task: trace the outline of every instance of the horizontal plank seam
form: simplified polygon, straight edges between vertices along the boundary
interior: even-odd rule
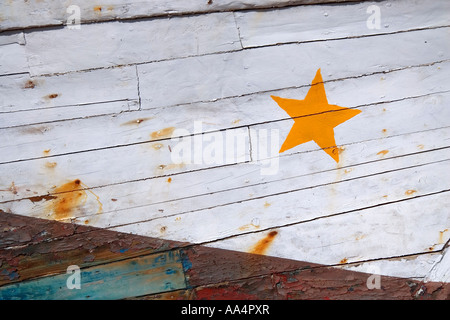
[[[117,102],[139,102],[138,97],[135,98],[137,99],[129,98],[121,99],[109,100],[105,100],[96,102],[74,103],[76,104],[59,105],[55,106],[43,107],[32,109],[8,110],[10,111],[0,111],[0,115],[6,114],[10,114],[24,112],[38,111],[45,110],[51,110],[60,108],[79,107],[94,105],[101,104],[105,104]],[[65,121],[63,120],[57,120],[53,121],[49,121],[52,122]],[[19,127],[17,126],[12,126],[10,127],[6,127],[4,128]],[[25,125],[18,125],[21,126],[27,126]],[[91,117],[96,117],[94,116],[88,116]]]

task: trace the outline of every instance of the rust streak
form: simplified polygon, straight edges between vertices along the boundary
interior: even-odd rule
[[[131,120],[121,124],[121,126],[138,125],[145,121],[152,119],[154,118],[152,117],[147,117],[145,118],[141,118],[133,120]]]
[[[99,196],[94,193],[93,191],[89,189],[89,187],[84,184],[83,185],[80,181],[80,185],[81,183],[87,190],[88,191],[95,197],[98,204],[98,210],[96,214],[99,214],[103,212],[103,205],[101,201],[100,200]]]
[[[278,233],[277,231],[272,231],[269,233],[262,239],[250,250],[250,253],[257,254],[261,254],[261,255],[265,254],[274,240]]]
[[[45,97],[49,99],[54,99],[58,97],[59,95],[55,93],[54,94],[50,94]]]
[[[384,156],[390,151],[387,150],[383,150],[379,152],[378,151],[377,155]]]
[[[151,136],[152,139],[157,139],[166,138],[170,136],[171,136],[175,129],[174,127],[169,127],[156,131],[152,132],[150,136]]]
[[[417,192],[416,190],[407,190],[405,193],[405,195],[411,195]]]
[[[52,169],[50,168],[54,168],[58,165],[57,164],[56,162],[46,162],[45,165],[45,167],[49,168]]]
[[[32,80],[28,80],[24,85],[24,87],[22,88],[27,89],[34,89],[36,85]]]
[[[443,244],[445,242],[444,239],[444,233],[448,231],[448,229],[446,229],[442,231],[439,231],[439,238],[438,242],[439,244]]]

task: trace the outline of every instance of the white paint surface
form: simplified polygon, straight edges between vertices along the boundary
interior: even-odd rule
[[[231,11],[251,7],[270,7],[274,1],[215,1],[211,4],[183,1],[117,2],[80,2],[83,24],[80,30],[61,28],[9,32],[0,37],[0,210],[41,218],[52,218],[46,201],[32,201],[26,198],[52,194],[57,186],[78,178],[89,191],[86,202],[72,211],[71,222],[166,239],[193,242],[230,250],[248,251],[271,230],[279,232],[265,254],[367,272],[368,267],[377,267],[383,275],[449,282],[449,255],[444,246],[450,237],[449,190],[450,107],[448,1],[418,1],[376,2],[381,8],[382,30],[367,30],[365,8],[373,2],[340,5],[292,6],[281,9],[185,14],[191,12]],[[342,148],[338,164],[313,142],[304,143],[280,155],[276,175],[261,176],[261,162],[257,162],[255,129],[278,130],[281,145],[294,123],[269,95],[304,100],[317,69],[321,70],[329,103],[363,111],[334,129],[336,142]],[[229,165],[193,164],[173,164],[171,153],[176,143],[169,138],[173,129],[184,129],[191,134],[196,121],[201,121],[205,139],[227,130],[244,130],[247,137],[242,155],[246,159]],[[65,1],[0,3],[0,29],[65,24]],[[173,11],[184,15],[127,21],[96,22],[167,14]],[[297,1],[276,2],[280,7]],[[31,13],[35,19],[24,18]]]

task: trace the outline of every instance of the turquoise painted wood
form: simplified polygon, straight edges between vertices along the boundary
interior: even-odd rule
[[[68,289],[67,281],[74,273],[56,275],[0,287],[0,299],[5,300],[63,300],[70,299],[87,300],[120,299],[186,288],[182,262],[179,251],[170,251],[160,254],[156,254],[88,268],[81,270],[80,289]],[[69,280],[69,284],[75,283]]]

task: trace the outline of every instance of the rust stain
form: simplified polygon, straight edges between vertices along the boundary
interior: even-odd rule
[[[377,155],[385,156],[389,151],[390,150],[383,150],[379,152],[378,151]]]
[[[165,233],[167,229],[167,228],[168,227],[164,226],[160,228],[160,232],[163,233]]]
[[[49,201],[58,198],[55,196],[49,195],[46,195],[42,196],[37,196],[26,198],[29,200],[34,203],[39,202],[45,200],[45,201]]]
[[[353,169],[351,168],[349,169],[344,169],[344,173],[347,174],[353,171]]]
[[[36,85],[32,80],[28,80],[24,85],[23,88],[26,89],[34,89]]]
[[[47,149],[43,151],[43,155],[45,156],[49,156],[51,149]]]
[[[46,131],[51,130],[47,127],[43,126],[33,126],[29,127],[21,128],[20,130],[22,134],[29,134],[33,135],[40,134],[44,134]]]
[[[257,242],[256,245],[248,252],[255,254],[261,254],[261,255],[265,254],[274,240],[278,233],[277,231],[271,231],[271,232],[267,234],[264,238]]]
[[[60,95],[55,93],[54,94],[50,94],[45,97],[46,98],[50,99],[54,99],[58,97]]]
[[[55,162],[46,162],[45,165],[46,168],[50,168],[51,169],[56,167],[57,165],[57,163]]]
[[[242,226],[238,228],[240,231],[244,231],[252,229],[258,229],[261,227],[258,225],[253,224],[255,223],[249,223],[251,224],[247,224]]]
[[[101,12],[102,11],[102,7],[100,6],[96,6],[92,9],[96,12]]]
[[[49,209],[52,211],[54,220],[61,220],[69,218],[72,214],[73,210],[82,204],[86,201],[87,197],[86,191],[82,189],[81,182],[79,179],[76,179],[60,186],[54,189],[54,191],[56,198],[52,200],[49,204]]]
[[[88,191],[95,197],[98,204],[98,209],[96,213],[97,214],[99,214],[103,212],[103,205],[101,201],[100,200],[99,196],[94,193],[93,191],[89,190]]]
[[[116,202],[117,200],[118,199],[112,198],[111,197],[111,201]]]
[[[344,258],[338,263],[342,264],[346,264],[348,261],[348,259],[346,258]]]
[[[271,204],[266,201],[264,204],[264,207],[267,208],[271,206]]]
[[[445,242],[444,239],[444,233],[448,231],[448,229],[446,229],[442,231],[439,231],[439,238],[438,242],[439,244],[443,244]]]
[[[152,135],[150,135],[152,139],[157,139],[166,138],[171,136],[175,129],[175,127],[170,127],[155,131],[150,134]]]
[[[419,144],[418,146],[417,144],[417,148],[422,149],[420,150],[424,149],[424,145],[423,144]]]
[[[13,181],[8,189],[0,189],[0,191],[6,191],[10,192],[14,194],[17,194],[18,192],[17,188],[14,183],[14,181]],[[28,188],[27,191],[29,191]]]
[[[18,192],[17,188],[14,183],[14,180],[11,184],[10,189],[9,187],[9,192],[10,190],[13,194],[17,194]]]
[[[234,125],[239,124],[241,121],[241,119],[236,119],[238,120],[235,120],[231,123]]]
[[[171,183],[172,182],[172,178],[169,177],[167,180],[168,183]]]
[[[181,164],[175,164],[163,165],[163,164],[158,166],[157,169],[162,170],[163,170],[180,169],[185,167],[185,164],[183,163],[179,163]]]
[[[359,241],[360,240],[366,237],[366,235],[362,234],[358,235],[355,237],[355,240]]]
[[[99,196],[95,194],[92,190],[88,189],[90,188],[84,184],[80,182],[80,184],[90,193],[94,196],[98,204],[98,209],[96,213],[97,214],[99,214],[103,212],[103,205],[101,201],[100,200]],[[78,178],[76,181],[78,180],[79,182]]]
[[[152,144],[152,148],[154,148],[156,150],[160,150],[163,146],[163,144],[159,143],[154,143],[156,144]]]
[[[385,135],[387,133],[387,129],[382,129],[382,131]]]
[[[405,195],[411,195],[417,192],[418,191],[411,189],[413,190],[407,190],[405,193]]]
[[[143,122],[154,118],[152,117],[147,117],[145,118],[141,118],[133,120],[131,120],[121,124],[121,126],[138,125]]]

